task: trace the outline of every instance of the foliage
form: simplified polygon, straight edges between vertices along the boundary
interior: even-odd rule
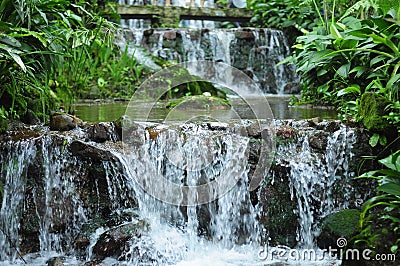
[[[400,61],[399,47],[400,43],[400,31],[399,22],[393,17],[380,16],[364,20],[353,17],[344,17],[341,22],[330,22],[328,31],[323,27],[316,28],[309,34],[299,37],[294,58],[297,68],[302,80],[304,89],[302,93],[303,100],[317,103],[337,105],[343,120],[352,117],[359,121],[363,120],[358,111],[361,96],[366,92],[372,92],[380,94],[392,104],[387,109],[388,113],[392,112],[391,123],[397,123],[393,110],[398,107],[394,103],[399,99]]]
[[[32,108],[34,112],[39,113],[44,119],[49,110],[54,108],[55,95],[48,85],[55,68],[66,60],[75,56],[79,53],[78,49],[94,39],[101,40],[104,35],[103,28],[106,24],[105,20],[86,11],[81,5],[65,0],[43,0],[39,1],[23,0],[3,0],[0,6],[0,83],[0,104],[6,109],[8,117],[17,118],[23,116],[28,108]],[[75,73],[81,72],[80,65],[76,65]]]
[[[50,110],[55,110],[55,102],[61,102],[68,112],[71,104],[77,97],[122,97],[132,94],[144,72],[142,68],[128,50],[122,51],[114,43],[117,25],[94,13],[101,12],[104,2],[98,1],[40,0],[41,1],[21,0],[4,0],[0,6],[0,105],[7,118],[22,118],[29,108],[44,119]]]
[[[118,46],[112,44],[111,40],[107,43],[94,40],[91,43],[78,48],[74,48],[71,52],[72,56],[64,60],[62,64],[58,64],[55,70],[55,80],[50,80],[50,85],[56,90],[58,95],[60,95],[64,105],[67,109],[76,98],[90,98],[127,97],[131,96],[142,78],[145,71],[141,65],[135,60],[134,56],[129,54],[128,47],[122,52]]]
[[[377,189],[377,195],[373,197],[364,203],[362,209],[360,216],[360,225],[361,233],[355,237],[354,242],[357,245],[363,245],[373,250],[392,251],[394,254],[399,249],[400,241],[400,149],[389,156],[378,161],[385,168],[368,172],[358,178],[365,178],[377,180],[378,184]],[[383,238],[387,241],[382,241]]]
[[[309,1],[287,0],[280,1],[250,0],[248,4],[250,8],[255,12],[251,22],[261,27],[285,28],[293,26],[299,29],[312,29],[312,27],[317,25],[318,17],[315,16],[314,8]]]

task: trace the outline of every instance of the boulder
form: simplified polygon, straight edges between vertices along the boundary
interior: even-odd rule
[[[94,162],[99,162],[106,161],[115,160],[115,156],[109,151],[108,150],[104,150],[100,148],[79,140],[74,140],[69,146],[69,150],[71,151],[72,155],[76,156],[84,160],[86,160],[90,159]]]
[[[133,238],[140,238],[142,234],[146,232],[148,228],[147,223],[142,220],[125,224],[112,228],[101,235],[99,239],[95,245],[93,249],[93,254],[99,258],[112,257],[117,258],[121,256],[125,250],[129,240]]]
[[[113,123],[109,123],[99,122],[101,123],[96,123],[88,126],[86,130],[88,134],[88,138],[93,141],[95,142],[102,143],[106,141],[117,141],[121,140],[121,137],[117,128]]]
[[[74,129],[79,126],[81,126],[84,124],[82,120],[75,116],[67,114],[63,114],[55,113],[57,114],[53,114],[50,118],[50,129],[56,131],[66,131]]]
[[[323,230],[317,240],[319,247],[324,248],[330,248],[328,247],[336,248],[338,239],[340,238],[344,238],[348,240],[357,234],[360,230],[359,225],[360,211],[357,209],[346,209],[329,215],[323,220],[321,228]]]

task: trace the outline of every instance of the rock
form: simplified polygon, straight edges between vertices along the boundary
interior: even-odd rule
[[[287,94],[298,94],[300,93],[302,89],[300,84],[297,82],[289,82],[285,84],[284,89],[284,93]]]
[[[126,224],[113,228],[102,234],[93,249],[93,254],[100,258],[111,257],[118,258],[125,251],[125,247],[128,241],[133,238],[140,238],[142,234],[146,231],[148,226],[146,222],[139,220],[139,221]]]
[[[356,209],[346,209],[329,215],[323,220],[322,225],[322,231],[317,241],[319,247],[324,248],[328,248],[330,247],[335,248],[337,245],[337,239],[342,238],[349,240],[359,232],[359,225],[360,211]]]
[[[102,143],[106,141],[117,141],[121,140],[121,136],[120,136],[119,132],[113,123],[107,123],[101,122],[89,126],[87,129],[88,136],[90,140],[100,143]]]
[[[99,162],[106,161],[115,160],[115,158],[113,154],[109,151],[108,150],[104,150],[79,140],[74,140],[69,146],[69,150],[71,151],[72,155],[77,156],[84,160],[86,160],[90,159],[94,162]]]
[[[296,233],[298,225],[298,215],[296,214],[297,206],[297,199],[292,200],[290,190],[288,185],[289,181],[288,179],[290,172],[290,168],[284,166],[276,165],[271,167],[271,169],[265,181],[265,185],[261,186],[260,197],[260,201],[259,203],[262,209],[260,217],[260,221],[264,226],[267,234],[262,236],[266,242],[270,238],[269,243],[274,246],[277,245],[283,245],[291,247],[295,246],[297,242],[296,237]]]
[[[172,30],[164,32],[164,38],[168,40],[175,40],[177,36],[176,32],[175,30]]]
[[[332,133],[340,129],[340,123],[336,121],[328,121],[324,120],[316,124],[316,129],[325,131],[327,133]]]
[[[236,38],[239,39],[254,39],[255,37],[252,31],[246,30],[240,30],[242,31],[237,31],[235,34]]]
[[[382,116],[387,115],[386,107],[390,104],[388,99],[373,92],[367,92],[362,95],[359,107],[359,114],[363,119],[364,126],[369,130],[381,131],[389,127],[387,120]]]
[[[168,127],[164,125],[160,125],[153,127],[149,127],[147,130],[149,134],[151,140],[154,140],[160,133],[168,131]]]
[[[315,117],[307,120],[309,124],[310,127],[316,127],[319,123],[323,121],[323,119],[319,117]]]
[[[295,141],[297,138],[297,133],[295,128],[288,126],[282,126],[275,128],[275,133],[278,140],[283,142],[286,143],[289,141]]]
[[[311,147],[320,151],[321,152],[325,151],[327,146],[328,140],[328,138],[326,134],[323,133],[325,132],[317,132],[316,134],[309,137],[309,143]]]
[[[27,124],[33,125],[41,123],[40,122],[40,120],[34,112],[30,109],[28,109],[26,113],[22,118],[21,116],[21,121]]]
[[[78,126],[82,126],[83,125],[83,121],[77,117],[72,115],[66,114],[61,114],[55,113],[57,114],[52,115],[50,119],[50,129],[56,131],[66,131],[74,129]]]
[[[46,261],[46,264],[49,266],[64,266],[63,261],[61,257],[56,257],[52,258]]]

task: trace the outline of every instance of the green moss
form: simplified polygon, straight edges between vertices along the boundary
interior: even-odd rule
[[[390,103],[387,98],[372,92],[367,92],[362,95],[360,104],[359,109],[359,113],[363,120],[364,126],[369,130],[381,131],[387,128],[389,123],[383,116],[386,115],[385,109]]]
[[[347,209],[330,215],[326,217],[322,225],[323,230],[327,231],[331,234],[339,237],[343,237],[348,238],[356,234],[359,230],[359,223],[360,211],[356,209]]]
[[[212,110],[221,109],[230,109],[230,103],[228,100],[214,96],[200,95],[195,95],[193,96],[186,96],[176,99],[173,100],[167,103],[166,107],[169,108],[173,108],[179,105],[183,108],[198,109],[208,109]]]
[[[7,130],[8,128],[8,119],[4,118],[5,117],[0,116],[0,134]]]

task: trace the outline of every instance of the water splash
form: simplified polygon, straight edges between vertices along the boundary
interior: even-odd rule
[[[1,170],[0,175],[5,178],[0,179],[2,187],[2,204],[0,214],[0,261],[8,260],[12,261],[16,259],[19,248],[19,230],[21,215],[23,207],[23,202],[25,197],[26,183],[29,163],[35,155],[36,149],[34,140],[25,140],[27,141],[13,142],[9,141],[1,146],[0,158],[1,164]]]
[[[75,190],[75,185],[80,176],[83,166],[75,157],[71,158],[64,150],[69,139],[64,139],[64,146],[58,146],[53,143],[53,139],[49,136],[44,136],[41,140],[41,153],[43,162],[44,182],[44,187],[35,187],[33,191],[36,204],[36,212],[39,220],[40,230],[39,228],[40,251],[45,252],[56,251],[62,253],[70,250],[64,250],[65,247],[72,249],[74,241],[74,238],[80,230],[81,226],[87,219],[79,194]],[[40,197],[37,195],[44,193],[44,202],[40,202]],[[65,228],[56,228],[55,225],[65,225]]]
[[[348,172],[348,167],[353,155],[352,149],[356,139],[354,131],[342,125],[341,128],[328,137],[325,153],[321,159],[320,154],[311,151],[308,135],[304,135],[299,138],[298,142],[285,146],[280,147],[278,153],[285,154],[286,162],[290,167],[290,174],[289,179],[292,199],[297,199],[298,203],[299,227],[298,237],[299,245],[304,248],[315,248],[315,239],[320,233],[320,219],[336,211],[344,209],[348,207],[351,188],[349,180],[354,177],[354,173]]]
[[[155,181],[161,177],[175,183],[191,186],[208,183],[213,180],[218,179],[221,174],[238,177],[237,184],[226,194],[214,201],[200,206],[178,206],[169,204],[156,199],[145,192],[137,183],[135,192],[138,196],[140,215],[148,221],[152,229],[145,245],[141,241],[132,243],[131,252],[136,249],[148,249],[152,244],[157,251],[163,262],[174,263],[187,259],[189,255],[200,253],[209,245],[214,245],[220,249],[230,249],[238,245],[253,244],[257,242],[259,233],[255,210],[250,201],[250,196],[247,187],[247,157],[248,139],[228,132],[212,132],[194,124],[182,129],[174,129],[170,128],[160,133],[152,141],[149,134],[144,132],[141,146],[125,152],[125,157],[120,156],[131,181],[146,179],[144,183],[151,184],[153,190],[167,195],[167,200],[173,202],[180,200],[184,203],[187,197],[194,197],[190,201],[195,201],[203,195],[192,193],[172,193],[162,183]],[[209,193],[219,193],[210,188]]]

